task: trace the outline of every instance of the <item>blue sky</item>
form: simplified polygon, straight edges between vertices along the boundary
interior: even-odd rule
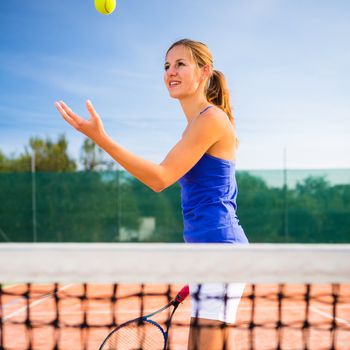
[[[283,149],[287,148],[287,166],[291,168],[350,168],[350,67],[350,48],[348,41],[350,34],[350,1],[220,0],[216,1],[194,0],[161,1],[119,0],[116,11],[107,17],[97,13],[92,0],[18,0],[0,2],[0,149],[7,155],[21,153],[31,136],[50,137],[55,140],[63,132],[69,140],[69,153],[77,158],[84,138],[60,118],[53,101],[63,99],[79,114],[86,116],[85,99],[91,99],[111,136],[124,147],[149,160],[160,162],[179,139],[187,123],[178,102],[170,98],[163,83],[164,54],[172,42],[185,37],[206,42],[214,56],[214,67],[225,74],[230,88],[240,144],[237,161],[237,169],[273,169],[283,167]]]

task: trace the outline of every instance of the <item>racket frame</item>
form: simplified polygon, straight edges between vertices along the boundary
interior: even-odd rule
[[[147,322],[157,327],[161,332],[164,338],[164,345],[163,350],[166,350],[168,342],[168,334],[172,318],[176,310],[180,303],[184,301],[187,296],[188,296],[189,292],[188,286],[184,286],[181,290],[173,300],[163,307],[151,313],[128,321],[120,325],[113,330],[108,335],[104,340],[99,349],[100,350],[104,350],[104,347],[107,343],[110,338],[119,330],[127,326],[131,323],[138,323]],[[166,323],[166,330],[154,320],[150,320],[151,317],[167,309],[173,305],[173,309]]]

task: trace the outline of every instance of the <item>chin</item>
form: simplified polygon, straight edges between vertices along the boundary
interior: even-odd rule
[[[169,95],[170,97],[175,99],[179,99],[180,95],[179,97],[179,94],[175,93],[169,91]]]
[[[176,91],[171,91],[170,89],[169,93],[170,97],[174,98],[175,99],[181,99],[185,98],[188,94],[182,93],[184,92]]]

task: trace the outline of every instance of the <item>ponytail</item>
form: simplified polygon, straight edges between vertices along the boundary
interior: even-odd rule
[[[227,115],[232,124],[235,126],[234,119],[232,112],[230,101],[230,95],[224,74],[217,70],[213,70],[210,78],[209,79],[209,84],[206,92],[206,96],[208,101],[224,111]],[[240,146],[239,145],[239,141],[236,136],[236,147]]]
[[[208,87],[206,93],[207,100],[211,103],[223,110],[228,116],[231,122],[234,122],[230,101],[230,95],[224,74],[217,70],[213,70],[211,77],[209,78],[209,82]]]

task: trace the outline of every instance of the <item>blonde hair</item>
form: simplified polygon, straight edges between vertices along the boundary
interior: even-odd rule
[[[231,107],[230,100],[230,96],[225,77],[220,71],[213,69],[205,92],[208,102],[213,104],[223,110],[227,115],[232,123],[234,124],[234,120]],[[176,46],[180,46],[181,45],[189,49],[189,51],[193,59],[199,68],[201,68],[206,65],[213,67],[213,58],[211,53],[208,47],[203,43],[198,41],[194,41],[189,39],[184,39],[174,42],[167,51],[166,56],[170,50]]]

